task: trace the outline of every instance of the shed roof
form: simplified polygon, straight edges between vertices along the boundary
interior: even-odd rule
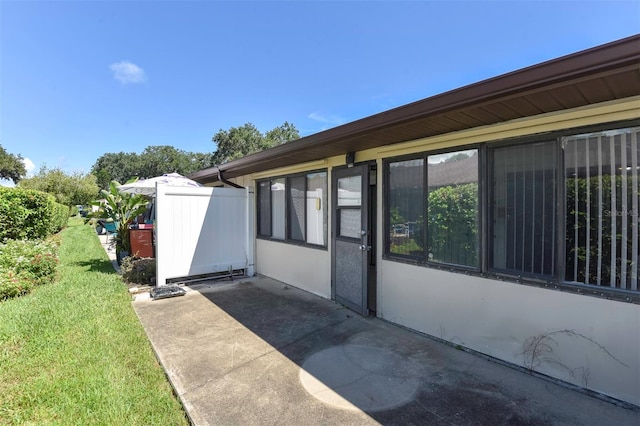
[[[271,169],[318,160],[329,157],[418,139],[526,117],[640,95],[640,34],[619,40],[508,73],[370,116],[235,160],[196,172],[189,177],[201,183],[217,182],[219,170],[223,172],[226,179]]]

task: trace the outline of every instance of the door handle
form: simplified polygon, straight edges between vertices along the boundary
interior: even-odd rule
[[[371,250],[371,246],[365,245],[360,245],[360,250],[365,251],[369,251]]]

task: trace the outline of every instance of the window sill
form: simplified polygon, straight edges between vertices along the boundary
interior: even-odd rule
[[[512,283],[525,285],[600,298],[621,302],[640,304],[640,292],[620,289],[614,289],[607,287],[601,287],[583,284],[563,282],[511,275],[506,273],[490,272],[482,272],[478,270],[450,265],[439,265],[428,263],[418,259],[384,255],[383,260],[405,264],[448,272]]]
[[[257,236],[256,239],[259,240],[278,243],[286,244],[288,245],[320,250],[325,251],[329,250],[326,246],[317,245],[299,241],[291,240],[284,240],[261,236]]]

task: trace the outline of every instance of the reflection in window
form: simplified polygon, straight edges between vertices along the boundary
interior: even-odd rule
[[[424,159],[414,159],[412,160],[389,163],[389,229],[390,233],[389,240],[389,252],[394,254],[423,256],[423,219],[422,214],[424,206]]]
[[[285,239],[285,181],[284,177],[279,179],[275,179],[271,181],[271,198],[272,208],[271,212],[272,220],[272,233],[271,237],[277,239]]]
[[[345,209],[340,209],[339,222],[339,234],[341,237],[356,238],[358,239],[361,238],[361,232],[362,228],[361,223],[361,217],[362,213],[360,208],[349,208]]]
[[[305,190],[306,180],[305,176],[299,176],[295,177],[289,178],[288,196],[289,216],[289,238],[294,240],[303,241],[305,240],[305,224],[304,220],[305,214]]]
[[[327,172],[315,172],[308,174],[277,178],[258,182],[257,204],[258,228],[258,235],[275,239],[295,241],[318,245],[326,246],[327,242]]]
[[[477,267],[478,263],[478,160],[477,150],[450,153],[445,156],[441,155],[428,156],[428,206],[427,215],[428,219],[427,246],[428,260],[432,261]]]
[[[327,237],[327,230],[328,226],[327,221],[327,172],[320,172],[306,175],[307,185],[306,205],[307,219],[307,232],[306,239],[307,243],[321,245],[326,245]]]
[[[626,289],[637,290],[639,277],[638,263],[640,259],[639,244],[639,176],[640,158],[639,141],[640,127],[568,137],[563,140],[565,156],[564,166],[565,172],[566,246],[565,277],[567,281]]]
[[[338,178],[338,206],[360,206],[362,197],[361,190],[361,176],[348,176],[350,177]]]
[[[583,130],[567,132],[560,138],[544,136],[536,140],[485,145],[479,149],[433,154],[423,153],[404,161],[384,161],[389,183],[385,187],[385,255],[412,259],[418,262],[454,265],[521,278],[534,278],[539,281],[587,285],[636,292],[640,291],[640,127],[615,128],[587,133]],[[480,194],[487,203],[479,208]],[[486,160],[479,161],[482,151],[487,153]],[[487,215],[481,226],[482,211]],[[479,182],[486,182],[486,190]]]
[[[258,220],[258,235],[271,236],[271,204],[270,181],[264,181],[258,183],[258,213],[259,211]]]

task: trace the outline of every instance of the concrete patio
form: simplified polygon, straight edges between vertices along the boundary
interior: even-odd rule
[[[290,425],[341,424],[526,425],[566,424],[571,425],[640,425],[640,409],[611,403],[450,346],[375,318],[363,318],[338,304],[266,278],[252,278],[239,281],[211,282],[190,287],[185,296],[156,300],[138,294],[133,305],[166,372],[193,423],[197,425],[261,425],[265,424]]]

